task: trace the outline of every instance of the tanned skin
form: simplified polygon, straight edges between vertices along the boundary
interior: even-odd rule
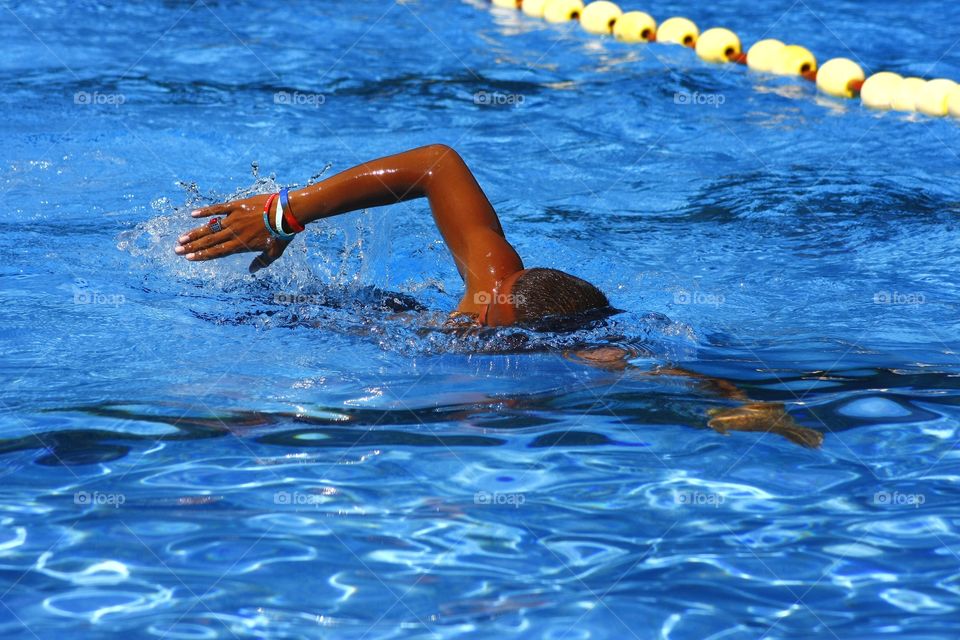
[[[437,226],[467,287],[454,313],[472,316],[489,326],[505,326],[517,323],[511,288],[524,271],[522,260],[506,239],[497,214],[462,158],[452,149],[443,145],[430,145],[361,164],[320,182],[289,194],[290,211],[302,225],[357,210],[388,205],[422,197],[427,198]],[[273,238],[264,226],[263,211],[268,194],[202,208],[191,213],[194,218],[221,216],[222,230],[216,233],[206,224],[179,237],[175,252],[191,261],[213,260],[237,253],[260,251],[249,267],[252,273],[269,266],[282,255],[288,243]],[[695,380],[705,390],[742,403],[739,407],[714,410],[708,425],[722,433],[731,430],[775,432],[803,446],[818,447],[823,434],[796,425],[780,404],[753,402],[731,383],[675,367],[665,367],[643,374],[682,376]],[[615,346],[580,351],[571,355],[584,364],[614,370],[634,369],[627,362],[632,354]]]
[[[349,169],[317,184],[290,193],[289,202],[293,215],[303,225],[325,218],[362,209],[383,206],[423,197],[427,198],[437,226],[467,287],[455,313],[486,316],[486,325],[495,326],[514,324],[515,318],[510,292],[513,284],[524,268],[520,257],[506,239],[497,214],[462,158],[452,149],[443,145],[430,145],[368,162]],[[192,217],[229,216],[222,220],[222,231],[213,234],[209,226],[197,227],[180,238],[175,251],[190,261],[211,260],[237,253],[255,251],[263,252],[249,265],[251,273],[263,268],[280,258],[288,243],[273,239],[263,225],[263,211],[268,195],[258,196],[203,208],[193,212]]]

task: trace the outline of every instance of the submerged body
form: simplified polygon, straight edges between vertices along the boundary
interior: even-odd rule
[[[522,324],[544,329],[569,328],[572,324],[614,312],[604,294],[590,283],[557,269],[525,268],[519,254],[507,240],[497,214],[464,161],[452,148],[442,145],[429,145],[358,165],[312,186],[285,194],[261,195],[195,210],[193,217],[218,217],[180,237],[174,252],[192,261],[211,260],[242,252],[261,251],[249,266],[252,273],[275,262],[298,232],[314,221],[365,208],[382,206],[427,197],[437,227],[465,284],[465,292],[452,316],[467,316],[477,325],[497,327]],[[796,425],[781,404],[751,402],[745,394],[730,383],[672,366],[644,372],[628,364],[634,354],[618,346],[578,350],[571,355],[584,364],[614,370],[629,370],[644,375],[682,376],[696,380],[706,391],[739,402],[738,406],[715,412],[707,424],[722,433],[728,430],[775,432],[803,446],[820,446],[822,433]]]

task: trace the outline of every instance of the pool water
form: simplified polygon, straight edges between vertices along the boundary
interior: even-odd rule
[[[956,638],[960,633],[960,358],[957,274],[960,270],[960,127],[956,121],[862,110],[858,104],[819,97],[808,82],[707,65],[682,47],[625,45],[474,2],[381,1],[262,3],[205,0],[134,3],[9,1],[2,4],[2,246],[0,324],[0,635],[4,638],[665,638]],[[248,276],[249,255],[193,265],[172,254],[193,206],[314,181],[367,159],[430,143],[453,145],[475,171],[526,265],[562,268],[597,283],[623,313],[573,334],[455,334],[434,328],[463,290],[422,200],[317,223],[271,269]],[[735,30],[746,43],[772,36],[809,46],[819,57],[856,56],[868,69],[960,79],[959,9],[941,2],[875,3],[819,0],[705,4],[687,0],[647,7],[659,20],[677,14]],[[734,382],[757,401],[782,402],[798,424],[826,433],[821,450],[804,449],[776,435],[704,429],[707,411],[734,405],[689,381],[641,374],[667,363]],[[638,353],[628,372],[593,368],[564,355],[583,343],[628,345]]]

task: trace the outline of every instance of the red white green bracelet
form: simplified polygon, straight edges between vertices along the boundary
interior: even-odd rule
[[[290,208],[288,196],[288,189],[284,188],[278,193],[270,195],[264,209],[264,224],[271,236],[280,240],[289,241],[293,239],[297,233],[304,231],[305,227],[294,217]],[[271,212],[274,202],[276,202],[276,209],[273,215],[274,220],[272,225],[270,220]],[[284,228],[284,223],[294,231],[288,234]]]
[[[283,239],[273,227],[270,223],[269,214],[270,216],[270,210],[274,202],[278,198],[278,194],[272,194],[267,201],[264,208],[263,219],[265,227],[273,238],[279,239]]]

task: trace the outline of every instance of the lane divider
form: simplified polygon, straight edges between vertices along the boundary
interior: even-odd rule
[[[599,35],[608,35],[625,42],[675,44],[692,48],[701,59],[716,64],[732,63],[746,66],[753,71],[799,77],[815,83],[819,92],[836,97],[850,99],[859,98],[863,105],[872,109],[917,112],[936,117],[950,115],[960,119],[960,84],[950,79],[941,78],[929,80],[883,71],[867,76],[857,62],[841,57],[830,59],[818,67],[816,57],[807,48],[773,39],[764,39],[754,43],[744,54],[740,38],[733,32],[724,28],[711,28],[701,33],[695,23],[684,17],[672,17],[659,24],[647,13],[640,11],[623,11],[616,3],[606,0],[596,0],[585,5],[582,0],[490,0],[494,6],[519,10],[528,15],[554,23],[577,21],[587,32]]]

